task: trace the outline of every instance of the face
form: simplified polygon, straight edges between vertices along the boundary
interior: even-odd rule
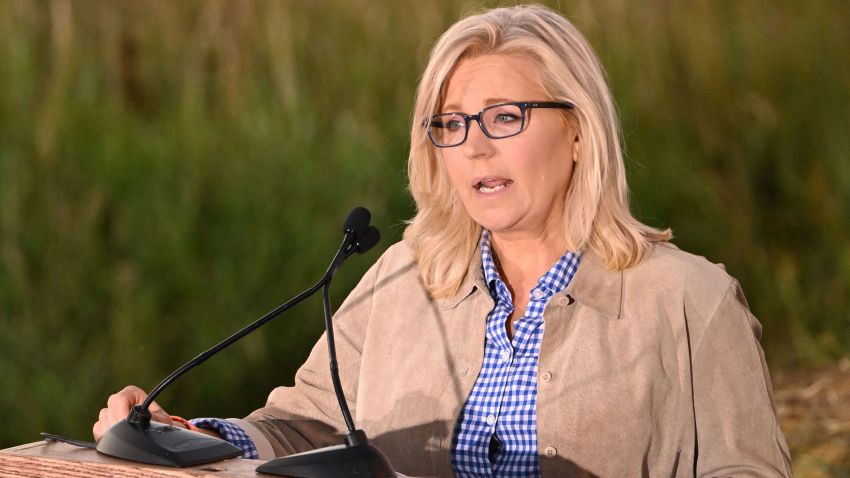
[[[527,109],[525,129],[518,135],[501,139],[489,139],[474,121],[470,122],[467,140],[459,146],[440,149],[443,163],[452,183],[470,216],[480,225],[492,231],[495,237],[512,235],[516,237],[533,238],[553,234],[563,234],[564,201],[578,153],[577,133],[565,120],[561,109]],[[486,55],[461,61],[448,81],[442,112],[462,112],[473,115],[488,105],[517,101],[537,101],[549,99],[534,79],[536,64],[524,58],[504,55]]]

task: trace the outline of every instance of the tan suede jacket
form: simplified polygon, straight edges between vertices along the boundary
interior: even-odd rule
[[[606,269],[598,257],[586,253],[570,287],[550,299],[544,313],[546,327],[539,358],[537,407],[540,462],[542,477],[602,476],[606,477],[791,476],[789,451],[775,413],[771,383],[759,341],[761,326],[749,310],[739,284],[720,267],[666,243],[653,246],[652,252],[638,265],[621,272]],[[368,272],[334,317],[342,384],[357,426],[386,454],[397,472],[414,476],[451,477],[450,450],[456,420],[482,366],[486,317],[494,305],[484,281],[479,257],[471,266],[468,280],[456,297],[433,300],[421,285],[410,245],[403,242],[391,246]],[[345,429],[329,377],[325,339],[321,339],[297,374],[294,386],[273,389],[266,406],[235,422],[246,429],[265,459],[340,443]]]

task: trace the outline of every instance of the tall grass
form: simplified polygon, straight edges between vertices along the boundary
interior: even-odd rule
[[[35,440],[42,429],[85,437],[107,395],[128,382],[151,388],[165,373],[316,279],[336,246],[340,222],[351,205],[368,205],[384,233],[383,248],[398,239],[413,207],[405,191],[405,163],[413,90],[432,43],[449,24],[479,5],[453,2],[295,1],[223,2],[12,0],[0,3],[0,389],[0,447]],[[553,2],[587,34],[607,67],[623,119],[635,208],[648,223],[673,227],[681,247],[724,263],[744,284],[752,308],[764,324],[768,359],[775,365],[817,362],[850,351],[850,210],[850,92],[849,16],[844,2],[659,2]],[[165,408],[184,415],[241,416],[262,403],[271,386],[288,383],[322,328],[319,304],[307,303],[196,371],[160,398]],[[335,284],[337,304],[378,254],[349,263]]]

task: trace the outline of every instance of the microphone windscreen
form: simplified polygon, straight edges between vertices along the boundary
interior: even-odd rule
[[[371,220],[371,213],[365,207],[355,207],[347,216],[344,226],[343,233],[353,232],[356,237],[360,237],[366,232]]]
[[[362,254],[370,249],[376,245],[380,240],[380,234],[377,228],[373,226],[369,226],[365,233],[358,241],[357,252]]]

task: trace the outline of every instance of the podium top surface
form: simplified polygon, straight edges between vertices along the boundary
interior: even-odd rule
[[[178,478],[191,477],[220,478],[269,477],[270,475],[255,472],[255,468],[265,462],[259,460],[233,459],[185,468],[174,468],[130,462],[101,454],[92,449],[85,449],[58,442],[49,441],[40,441],[11,448],[0,451],[0,477],[35,477],[60,478],[75,477],[88,478],[111,477],[154,478]]]

